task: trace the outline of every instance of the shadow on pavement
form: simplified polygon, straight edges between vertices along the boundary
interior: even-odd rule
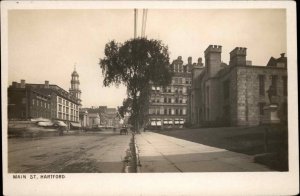
[[[265,130],[266,127],[260,126],[255,127],[235,127],[213,128],[186,129],[176,130],[161,130],[156,132],[158,133],[194,142],[199,143],[210,146],[224,149],[235,152],[256,156],[255,161],[262,164],[266,165],[271,168],[280,171],[288,171],[288,154],[287,127],[281,127],[279,126],[273,129],[269,129],[267,139],[267,147],[266,149]]]
[[[251,172],[266,171],[270,171],[267,167],[257,164],[253,163],[253,159],[249,156],[243,155],[236,153],[223,150],[225,151],[217,152],[195,153],[184,154],[164,155],[165,160],[160,156],[155,156],[139,157],[142,163],[141,170],[143,173],[154,172],[217,172]]]

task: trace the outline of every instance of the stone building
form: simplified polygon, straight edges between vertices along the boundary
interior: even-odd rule
[[[80,109],[79,114],[80,123],[82,128],[88,128],[89,126],[88,112],[89,111],[85,110]]]
[[[100,119],[100,123],[99,125],[103,127],[118,127],[119,125],[120,120],[117,113],[117,109],[115,108],[109,108],[106,106],[98,106],[100,107],[83,108],[82,110],[86,111],[89,113],[98,114]]]
[[[174,60],[170,66],[170,69],[173,73],[172,81],[171,84],[164,88],[157,86],[151,86],[151,91],[149,101],[149,112],[147,116],[147,120],[149,125],[153,128],[171,128],[175,127],[179,128],[183,126],[187,119],[188,109],[188,91],[191,85],[191,77],[192,59],[190,56],[188,59],[188,63],[184,65],[180,55],[176,60]]]
[[[261,123],[264,112],[264,106],[270,103],[267,94],[268,90],[271,85],[275,88],[276,103],[280,106],[287,102],[287,59],[282,53],[280,58],[271,58],[266,66],[252,65],[251,61],[246,61],[247,52],[247,48],[237,47],[231,51],[229,65],[222,62],[221,58],[222,46],[210,45],[205,51],[205,67],[201,65],[193,66],[192,71],[192,85],[190,93],[190,116],[189,120],[191,124],[198,125],[204,125],[208,124],[217,125],[229,125],[233,126],[248,125],[257,125]]]
[[[98,128],[100,125],[100,117],[98,113],[89,113],[87,114],[88,122],[88,127],[91,128]]]
[[[8,91],[8,118],[11,119],[28,120],[34,118],[42,117],[54,120],[59,120],[64,121],[71,129],[72,127],[76,128],[80,127],[79,120],[80,98],[76,97],[72,91],[68,92],[58,86],[53,84],[49,84],[49,81],[47,81],[43,84],[33,84],[25,83],[25,80],[21,80],[21,83],[13,82],[11,86],[9,86]]]

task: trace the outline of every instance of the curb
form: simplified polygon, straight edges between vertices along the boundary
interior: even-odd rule
[[[141,167],[138,150],[138,147],[136,143],[135,135],[133,133],[132,137],[133,145],[133,157],[134,155],[133,159],[134,158],[133,160],[135,161],[134,163],[136,171],[136,173],[140,173],[141,171]]]

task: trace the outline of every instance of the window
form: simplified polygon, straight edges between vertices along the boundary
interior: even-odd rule
[[[171,98],[168,98],[168,103],[171,103]]]
[[[265,75],[259,75],[259,95],[264,96],[265,94]]]
[[[62,103],[62,98],[59,98],[58,101],[60,103]]]
[[[169,110],[169,115],[171,115],[172,114],[172,110],[170,108]]]
[[[277,79],[278,79],[277,75],[272,75],[271,77],[273,89],[274,89],[274,95],[277,95]]]
[[[259,113],[260,115],[264,115],[264,108],[265,104],[266,103],[263,102],[259,103]]]
[[[176,98],[175,101],[175,103],[178,103],[178,98]]]
[[[164,103],[167,103],[167,98],[165,97],[164,99]]]
[[[182,93],[183,89],[182,91],[182,87],[179,87],[179,93]]]
[[[284,76],[282,77],[283,81],[283,95],[286,96],[287,96],[287,76]]]
[[[156,109],[156,114],[160,115],[158,114],[160,114],[160,110],[158,109]]]
[[[59,105],[59,112],[63,111],[62,110],[62,105]]]
[[[164,113],[166,116],[167,113],[167,109],[164,109]]]
[[[32,99],[32,105],[35,105],[35,99]]]
[[[180,115],[184,114],[183,113],[181,108],[179,111]]]
[[[208,106],[209,104],[209,86],[207,86],[206,89],[206,102]]]
[[[178,82],[180,83],[178,84],[182,84],[182,78],[179,78]]]
[[[229,85],[230,87],[229,83],[230,85],[229,80],[227,80],[223,82],[223,87],[224,99],[228,99],[229,97],[229,90],[230,92]]]

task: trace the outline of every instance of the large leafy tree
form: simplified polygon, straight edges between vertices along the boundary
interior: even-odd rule
[[[137,128],[144,123],[144,116],[147,109],[147,105],[149,98],[150,85],[159,86],[165,86],[169,84],[172,76],[169,70],[169,60],[168,47],[158,40],[149,40],[145,38],[138,38],[129,40],[123,43],[119,43],[112,41],[106,44],[105,49],[105,57],[100,60],[100,65],[104,77],[103,86],[117,85],[124,84],[127,88],[128,99],[132,100],[131,111],[131,118],[134,123],[134,127]]]

